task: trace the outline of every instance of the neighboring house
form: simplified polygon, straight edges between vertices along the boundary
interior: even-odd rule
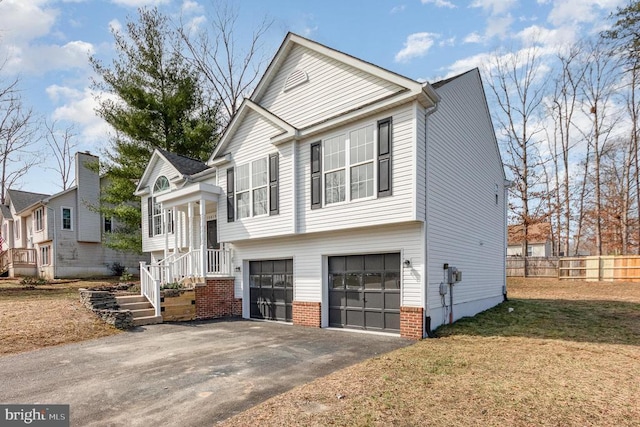
[[[418,339],[441,324],[483,311],[503,301],[505,289],[506,224],[505,177],[478,69],[431,85],[412,80],[289,32],[254,92],[237,111],[207,164],[156,149],[135,193],[142,197],[143,225],[143,250],[151,254],[153,266],[141,272],[142,287],[155,299],[154,283],[192,276],[231,293],[235,312],[246,318],[268,319],[318,327],[336,327],[396,333]],[[448,287],[446,265],[463,271],[462,280]]]
[[[552,250],[552,246],[551,224],[547,222],[532,224],[528,226],[527,256],[534,257],[549,257],[553,255]],[[524,230],[522,225],[508,225],[508,237],[507,256],[523,256],[524,250]]]
[[[8,189],[5,205],[0,206],[1,212],[1,230],[4,242],[0,256],[0,270],[10,276],[23,275],[37,275],[48,278],[83,277],[112,274],[109,267],[115,262],[127,266],[132,273],[137,273],[140,260],[149,257],[121,253],[102,246],[103,233],[109,233],[115,225],[110,218],[105,219],[92,207],[99,206],[100,186],[104,184],[104,178],[100,178],[94,167],[98,161],[98,157],[85,153],[76,153],[76,185],[62,192],[51,195]]]

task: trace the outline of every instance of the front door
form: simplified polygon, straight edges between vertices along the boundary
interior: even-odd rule
[[[217,220],[211,220],[207,222],[207,249],[219,249],[220,245],[217,238]]]

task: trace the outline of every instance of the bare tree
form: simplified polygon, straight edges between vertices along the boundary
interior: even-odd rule
[[[598,42],[586,47],[589,53],[584,77],[581,88],[584,101],[583,106],[583,113],[590,119],[591,127],[587,132],[583,132],[585,138],[592,147],[593,159],[594,207],[593,211],[596,254],[601,256],[603,252],[602,237],[602,225],[601,162],[611,140],[610,137],[613,130],[620,117],[612,105],[612,99],[620,76],[616,71],[616,66],[614,59],[604,47],[604,43]]]
[[[577,44],[566,51],[558,55],[559,68],[557,77],[554,82],[554,89],[549,99],[548,110],[554,123],[554,131],[549,139],[555,168],[555,191],[557,212],[555,216],[558,233],[558,251],[568,255],[570,250],[571,222],[572,217],[570,184],[571,178],[569,159],[574,148],[579,141],[574,136],[574,115],[579,109],[579,87],[584,77],[585,69],[581,46]]]
[[[489,86],[494,96],[498,110],[495,118],[506,158],[506,166],[513,177],[515,184],[510,191],[513,200],[509,206],[517,223],[522,224],[524,237],[523,255],[527,253],[529,226],[541,220],[547,213],[543,212],[543,203],[539,203],[544,196],[543,167],[544,161],[540,155],[540,143],[538,136],[543,130],[539,117],[546,88],[541,66],[541,60],[536,48],[528,48],[515,53],[503,55],[495,54],[489,66]]]
[[[4,204],[6,191],[10,188],[34,166],[40,162],[38,154],[33,148],[39,136],[34,125],[34,115],[32,109],[24,107],[18,89],[19,80],[17,78],[5,84],[0,84],[0,202]]]
[[[256,27],[252,29],[248,44],[245,49],[241,49],[236,38],[236,32],[248,33],[247,29],[238,28],[238,11],[228,3],[211,1],[214,10],[213,15],[208,17],[209,27],[204,29],[193,29],[187,23],[181,22],[179,32],[187,47],[189,54],[188,59],[201,74],[211,94],[223,104],[226,117],[221,118],[226,124],[236,112],[243,97],[248,96],[260,74],[266,59],[263,43],[264,36],[271,26],[273,21],[265,17]]]
[[[74,139],[76,135],[74,132],[73,124],[62,129],[58,129],[56,120],[50,123],[45,120],[45,126],[47,130],[45,138],[48,145],[56,161],[56,166],[47,168],[55,171],[59,174],[61,181],[61,188],[63,191],[67,189],[73,184],[74,178],[72,171],[74,157],[72,151],[77,145]]]

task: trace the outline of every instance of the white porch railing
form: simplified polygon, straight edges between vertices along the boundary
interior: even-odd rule
[[[160,293],[160,279],[154,276],[152,272],[154,265],[147,266],[145,262],[140,262],[140,273],[141,295],[147,298],[154,308],[155,312],[155,316],[161,316]],[[159,272],[163,269],[156,269]]]
[[[167,283],[178,282],[186,278],[193,277],[202,277],[202,271],[201,266],[202,260],[200,248],[178,256],[172,255],[157,263],[146,264],[144,261],[140,263],[141,294],[145,296],[154,305],[155,297],[158,301],[157,313],[159,312],[160,286]],[[231,276],[231,254],[229,250],[221,250],[207,249],[205,276]]]

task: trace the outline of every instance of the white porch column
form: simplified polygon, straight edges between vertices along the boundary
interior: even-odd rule
[[[168,255],[168,248],[169,250],[168,243],[168,210],[163,207],[162,209],[162,213],[163,225],[164,225],[163,230],[165,239],[164,240],[164,258],[166,259]]]
[[[189,202],[188,205],[188,242],[189,250],[190,252],[194,250],[194,244],[193,225],[194,211],[193,206],[193,202]]]
[[[201,270],[203,281],[206,277],[207,250],[206,246],[206,211],[205,200],[201,198],[200,201],[200,233],[201,237],[200,241],[201,253]]]
[[[181,221],[179,221],[179,212],[177,208],[178,207],[173,207],[173,215],[172,215],[174,226],[173,224],[174,242],[174,253],[176,252],[180,245],[179,244],[179,235],[178,230],[182,228],[178,226],[181,225]]]

